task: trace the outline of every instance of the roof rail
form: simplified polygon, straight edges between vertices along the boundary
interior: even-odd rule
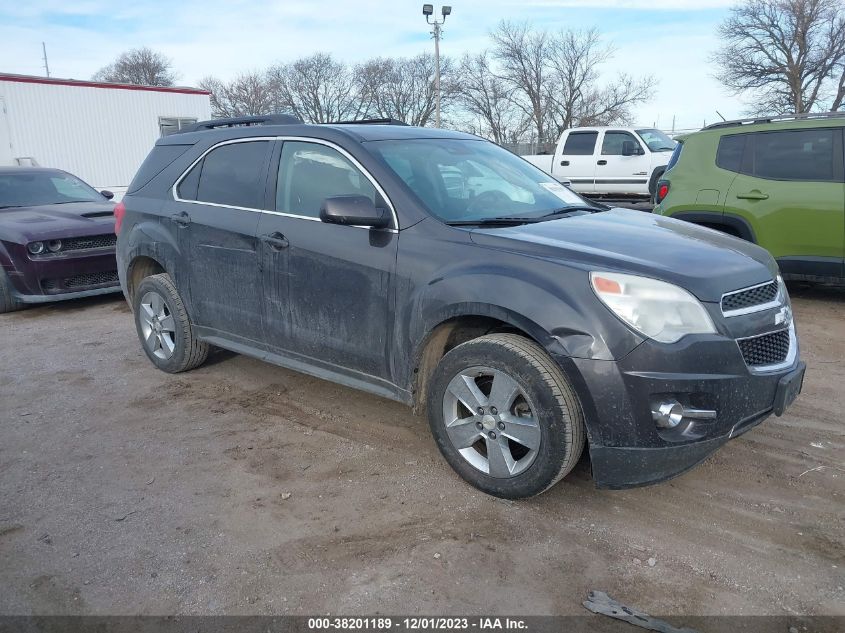
[[[744,125],[770,123],[783,121],[823,119],[832,118],[845,118],[845,111],[834,111],[830,112],[789,114],[785,115],[776,115],[765,117],[731,120],[719,122],[704,127],[703,130]]]
[[[327,123],[329,125],[363,124],[380,125],[388,125],[407,126],[408,124],[403,121],[391,118],[370,118],[372,119],[349,120],[344,120]]]
[[[199,122],[182,128],[178,133],[183,133],[208,130],[224,127],[246,126],[257,125],[279,125],[302,124],[302,121],[298,117],[287,114],[269,114],[271,115],[249,116],[213,119]]]

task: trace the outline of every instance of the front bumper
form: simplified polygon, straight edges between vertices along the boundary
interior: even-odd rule
[[[120,291],[114,247],[95,249],[52,256],[33,257],[28,254],[24,246],[16,244],[12,245],[6,244],[10,262],[4,266],[11,285],[11,293],[14,298],[24,303],[39,303],[83,297]]]
[[[672,346],[646,341],[620,361],[601,361],[581,359],[557,359],[575,380],[586,418],[594,480],[599,488],[619,489],[657,483],[681,474],[695,466],[729,440],[751,429],[775,412],[781,379],[805,367],[798,357],[797,345],[790,364],[775,371],[753,372],[746,365],[734,340],[717,335],[688,336]],[[658,403],[668,399],[677,400],[686,407],[718,412],[714,419],[686,420],[671,430],[658,427],[651,413]]]

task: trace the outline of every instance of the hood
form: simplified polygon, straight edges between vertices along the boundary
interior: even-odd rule
[[[0,209],[0,240],[10,242],[25,243],[37,240],[45,240],[104,234],[114,230],[114,203],[86,202]]]
[[[681,286],[703,301],[717,302],[725,292],[769,281],[777,275],[777,264],[767,251],[751,243],[689,223],[644,212],[621,209],[613,209],[608,211],[545,222],[502,228],[479,228],[471,231],[471,239],[479,245],[525,253],[529,255],[561,260],[577,268],[622,272],[655,278]]]

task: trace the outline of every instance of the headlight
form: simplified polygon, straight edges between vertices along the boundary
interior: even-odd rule
[[[712,321],[706,310],[696,298],[685,290],[672,284],[644,277],[616,273],[592,272],[590,276],[593,289],[601,301],[622,320],[635,330],[648,337],[663,343],[674,343],[687,334],[717,333]]]
[[[29,243],[27,247],[29,252],[34,255],[43,253],[44,249],[44,243],[39,241]]]
[[[54,253],[60,251],[62,248],[62,244],[61,240],[52,240],[47,243],[48,250]]]

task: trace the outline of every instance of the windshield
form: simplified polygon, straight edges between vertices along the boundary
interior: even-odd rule
[[[35,172],[31,171],[24,171],[18,174],[5,173],[0,175],[0,209],[28,206],[82,202],[105,201],[104,197],[88,185],[77,178],[68,174],[56,171]]]
[[[445,222],[463,222],[493,220],[503,218],[536,218],[568,208],[577,209],[592,208],[591,204],[537,168],[508,151],[490,142],[479,140],[449,139],[415,139],[403,140],[376,141],[368,143],[370,151],[381,157],[392,170],[416,195],[432,214]]]
[[[667,135],[663,132],[657,129],[641,129],[636,131],[638,135],[642,138],[652,152],[669,151],[673,151],[675,147],[675,142]]]

